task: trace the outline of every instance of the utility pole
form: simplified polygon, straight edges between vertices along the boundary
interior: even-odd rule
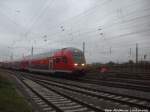
[[[130,58],[131,56],[131,52],[132,52],[130,47]]]
[[[147,54],[144,54],[144,62],[146,60],[147,56]]]
[[[110,46],[110,56],[112,54],[112,50]]]
[[[12,52],[10,57],[11,61],[13,61],[13,54]]]
[[[138,43],[136,43],[136,63],[138,63]]]
[[[24,52],[22,55],[23,61],[25,59]]]
[[[132,60],[132,56],[131,58],[132,54],[132,49],[130,47],[129,52],[129,60]]]
[[[33,56],[33,45],[31,51],[31,56]]]
[[[85,55],[85,42],[83,42],[83,55]]]

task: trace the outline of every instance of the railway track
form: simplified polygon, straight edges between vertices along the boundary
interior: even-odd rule
[[[114,77],[107,77],[106,79],[102,79],[108,81],[122,82],[134,84],[143,85],[150,85],[150,80],[146,80],[134,79],[118,78],[119,77],[112,78]]]
[[[78,81],[83,82],[89,83],[98,84],[106,86],[115,87],[124,88],[137,90],[146,91],[148,91],[149,93],[150,89],[150,79],[143,79],[144,76],[140,75],[141,78],[137,77],[139,78],[131,78],[132,75],[130,73],[130,76],[129,75],[128,73],[128,77],[126,76],[127,78],[126,79],[123,75],[123,77],[119,76],[118,78],[118,75],[111,74],[107,75],[109,74],[101,74],[101,75],[99,74],[98,76],[98,74],[94,76],[88,75],[79,79]]]
[[[41,94],[43,93],[37,92],[37,88],[40,92],[41,89],[36,87],[35,89],[35,86],[33,90],[33,87],[32,89],[33,83],[31,87],[31,81],[30,81],[26,79],[21,76],[15,74],[15,75],[17,78],[18,81],[19,79],[19,83],[25,91],[23,92],[26,92],[26,96],[27,94],[30,98],[30,102],[31,100],[33,104],[34,102],[34,107],[35,105],[37,109],[38,108],[37,112],[46,112],[50,111],[54,112],[58,109],[52,106],[54,105],[52,105],[44,99],[43,95]]]
[[[141,91],[150,92],[150,82],[148,81],[142,82],[144,81],[136,80],[132,80],[128,79],[130,80],[127,79],[123,80],[125,79],[120,79],[120,80],[117,78],[113,78],[112,81],[110,77],[110,79],[82,79],[84,78],[77,80],[80,82],[84,82],[89,83],[102,85],[112,87],[124,88],[128,89],[132,89]]]
[[[131,84],[129,83],[133,84],[144,85],[150,85],[150,80],[146,80],[136,79],[131,79],[127,78],[129,79],[124,78],[114,77],[98,77],[92,78],[86,77],[82,79],[96,80],[110,81],[117,82],[121,82],[128,83]]]
[[[140,80],[146,81],[150,80],[150,73],[134,73],[130,72],[132,73],[128,72],[125,73],[121,72],[114,72],[102,73],[98,73],[98,72],[94,74],[89,73],[87,76],[87,78],[92,78],[93,79],[106,77],[104,78],[110,78],[108,77],[115,78],[125,79]]]
[[[135,79],[135,80],[139,80],[140,79],[140,80],[150,80],[150,73],[133,73],[132,72],[130,73],[130,72],[127,72],[127,73],[122,73],[121,71],[120,73],[112,73],[112,74],[114,74],[114,75],[112,75],[112,77],[117,78],[118,77],[118,78],[125,78],[125,79]],[[110,74],[111,74],[111,73]]]
[[[132,108],[146,109],[150,109],[150,100],[142,98],[133,97],[119,94],[116,94],[108,92],[103,92],[96,89],[92,89],[87,86],[84,85],[80,83],[74,82],[74,84],[72,81],[60,80],[61,79],[57,80],[41,79],[41,78],[36,76],[36,77],[31,74],[30,75],[25,74],[27,75],[24,77],[30,78],[28,79],[33,80],[37,83],[43,86],[48,89],[51,89],[56,92],[60,94],[70,98],[72,95],[72,98],[76,98],[76,100],[83,99],[79,102],[83,101],[85,104],[90,104],[92,107],[92,105],[99,109],[101,109],[101,111],[108,108],[109,107],[110,109],[117,108],[127,109]],[[89,102],[91,103],[86,103]],[[69,97],[68,95],[69,93]],[[98,101],[95,101],[96,100]],[[100,105],[102,106],[99,106]]]
[[[31,97],[35,102],[41,108],[42,112],[87,112],[102,111],[102,112],[104,111],[97,107],[95,107],[93,106],[80,101],[76,100],[72,97],[68,97],[59,93],[53,89],[47,88],[40,84],[39,84],[32,80],[24,77],[19,77],[19,79],[26,87],[27,91],[30,95]]]

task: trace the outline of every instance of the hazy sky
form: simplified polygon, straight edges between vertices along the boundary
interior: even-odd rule
[[[115,61],[119,62],[126,61],[130,59],[135,60],[135,44],[138,43],[139,47],[139,60],[144,59],[144,55],[147,55],[145,60],[150,60],[150,1],[148,0],[0,0],[0,60],[5,60],[10,59],[12,54],[14,59],[21,57],[24,55],[30,55],[32,45],[34,48],[34,53],[44,52],[54,48],[73,47],[77,48],[82,49],[82,43],[85,42],[86,46],[85,57],[86,55],[87,62],[102,62]]]

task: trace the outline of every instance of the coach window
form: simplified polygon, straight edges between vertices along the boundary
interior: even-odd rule
[[[56,59],[53,59],[53,64],[56,64]]]
[[[63,56],[62,61],[67,64],[67,59],[68,58],[64,57]]]
[[[56,58],[56,63],[59,63],[60,61],[60,59],[58,58]]]

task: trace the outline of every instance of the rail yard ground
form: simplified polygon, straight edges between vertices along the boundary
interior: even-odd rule
[[[25,99],[18,91],[16,88],[15,84],[10,81],[10,78],[6,72],[2,72],[2,70],[0,70],[0,112],[31,112],[31,108]]]
[[[42,74],[25,72],[19,71],[15,71],[0,69],[0,98],[3,97],[0,101],[0,112],[31,112],[29,111],[38,112],[52,112],[50,111],[59,112],[72,112],[76,111],[81,112],[142,112],[149,112],[150,108],[150,91],[149,86],[150,82],[148,78],[140,79],[136,76],[135,78],[118,77],[120,75],[113,75],[112,73],[106,74],[102,74],[97,75],[87,74],[87,76],[79,78],[73,78],[55,77],[51,77],[47,75]],[[5,99],[11,100],[7,102]],[[99,75],[103,75],[100,78]],[[125,75],[130,75],[129,73]]]

